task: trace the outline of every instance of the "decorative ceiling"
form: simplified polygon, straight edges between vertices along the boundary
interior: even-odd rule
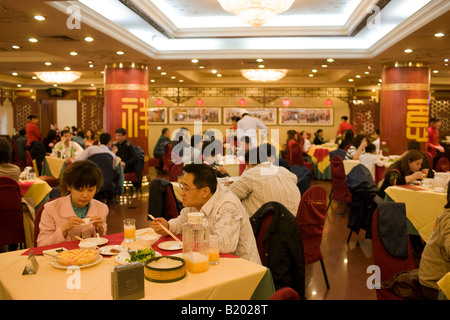
[[[415,61],[429,63],[431,70],[431,84],[434,89],[450,89],[450,70],[447,63],[450,58],[450,0],[296,0],[289,10],[277,16],[261,27],[251,27],[232,14],[223,10],[217,0],[82,0],[76,1],[0,0],[0,87],[47,88],[52,85],[33,78],[36,72],[69,70],[81,72],[81,78],[70,84],[58,85],[64,88],[80,88],[103,87],[103,67],[110,62],[137,62],[147,64],[152,87],[194,87],[198,86],[225,87],[249,86],[316,87],[332,86],[339,87],[378,88],[383,64],[398,61]],[[288,69],[287,76],[276,82],[259,83],[246,80],[241,73],[241,69],[257,69],[261,65],[268,69]],[[35,20],[36,15],[44,16],[44,21]],[[85,37],[92,37],[94,41],[86,42]],[[442,37],[435,37],[436,33],[444,33]],[[38,42],[29,42],[32,37]],[[404,49],[412,49],[409,54]]]

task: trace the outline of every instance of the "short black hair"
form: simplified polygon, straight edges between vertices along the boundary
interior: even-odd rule
[[[414,150],[421,151],[421,147],[419,142],[415,140],[410,140],[412,141],[408,141],[407,145],[407,149],[408,151],[410,150]]]
[[[103,174],[100,168],[93,162],[89,160],[79,160],[81,161],[76,161],[66,168],[61,177],[60,182],[59,189],[61,196],[66,196],[69,192],[68,187],[74,188],[78,190],[87,187],[96,187],[99,192],[103,185]]]
[[[346,116],[342,116],[341,119],[347,121],[348,119],[348,117]]]
[[[365,148],[366,153],[371,153],[375,151],[376,151],[376,147],[373,143],[369,143]]]
[[[166,128],[166,127],[162,129],[162,135],[164,135],[168,130],[169,132],[169,128]]]
[[[71,133],[70,130],[67,130],[65,129],[61,131],[61,136],[62,136],[66,133]]]
[[[102,133],[99,138],[100,144],[105,145],[107,145],[111,140],[111,135],[108,133]]]
[[[118,134],[126,135],[126,130],[123,128],[119,128],[115,130],[115,133],[120,133]]]
[[[8,163],[11,161],[12,155],[12,149],[11,144],[6,138],[2,137],[0,137],[0,163]]]
[[[188,164],[183,167],[183,172],[193,174],[194,178],[193,181],[194,185],[198,188],[204,187],[208,187],[213,195],[217,189],[217,179],[215,170],[210,166],[206,164]]]
[[[34,114],[30,114],[27,118],[29,120],[36,118],[38,118],[38,115]]]

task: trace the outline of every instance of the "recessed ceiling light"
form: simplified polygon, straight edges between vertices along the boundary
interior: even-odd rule
[[[334,59],[330,58],[326,60],[330,63],[334,62]]]
[[[96,86],[94,85],[96,84],[91,84],[92,87]]]
[[[36,15],[35,17],[34,15],[34,19],[38,20],[39,21],[44,21],[46,18],[40,15]]]
[[[13,72],[12,74],[13,76],[17,76],[19,74],[17,72]]]
[[[206,67],[202,65],[201,66],[200,64],[199,69],[204,69]]]
[[[353,82],[355,80],[353,79],[348,79],[349,82]]]
[[[317,69],[313,69],[312,71],[313,73],[317,73],[319,71]]]
[[[370,74],[370,72],[366,71],[365,72],[366,75]]]
[[[256,61],[260,63],[264,61],[264,60],[260,58],[256,60]]]
[[[443,33],[437,33],[435,34],[434,35],[434,36],[440,38],[438,37],[442,37],[446,35]]]
[[[320,67],[327,68],[328,66],[329,65],[324,64]]]
[[[163,67],[159,66],[158,65],[157,70],[161,70],[162,68]]]
[[[12,45],[12,48],[15,49],[20,49],[20,46],[14,45]]]
[[[433,70],[434,71],[432,72],[436,74],[440,72],[437,70]]]
[[[310,74],[307,76],[311,77],[314,77],[314,74]]]
[[[95,66],[92,64],[90,64],[89,67],[92,68]]]
[[[444,59],[444,62],[449,62],[449,59]]]
[[[222,74],[219,73],[218,75],[217,73],[217,77],[222,77]]]
[[[94,41],[94,38],[89,36],[87,37],[85,37],[84,40],[88,42],[90,42]]]
[[[259,68],[265,68],[265,65],[261,64],[262,65],[258,65]]]
[[[53,84],[54,87],[57,87],[59,85],[57,84]]]
[[[184,82],[184,80],[180,79],[179,81],[180,83]]]
[[[171,79],[176,79],[176,77],[174,76],[172,76]]]
[[[361,75],[357,75],[354,77],[358,78],[361,78]]]
[[[47,62],[43,63],[47,66],[49,66],[53,64],[50,62]]]
[[[411,49],[405,49],[404,52],[406,53],[410,53],[414,51]]]
[[[191,62],[193,63],[197,63],[200,61],[197,59],[192,59]]]
[[[73,51],[69,53],[71,54],[69,55],[76,56],[78,53],[74,51]]]
[[[35,38],[29,38],[28,41],[34,43],[38,42],[39,41]]]
[[[156,81],[153,79],[151,79],[150,82],[152,82],[152,83]]]
[[[22,87],[22,85],[21,84],[17,84],[17,87]]]
[[[38,78],[35,76],[33,76],[32,79],[36,80]]]
[[[214,74],[218,73],[217,72],[217,70],[214,69],[210,71],[213,73]]]
[[[121,55],[125,54],[124,53],[123,51],[117,51],[116,54]]]
[[[68,71],[72,69],[69,67],[64,67],[64,70]]]
[[[168,74],[166,73],[168,72],[161,72],[161,76],[162,74],[163,76]]]
[[[381,83],[382,81],[382,79],[377,80]]]

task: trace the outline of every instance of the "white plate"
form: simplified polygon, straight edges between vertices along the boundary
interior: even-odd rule
[[[123,248],[122,246],[118,245],[108,245],[110,246],[105,246],[100,248],[97,250],[100,254],[105,255],[109,255],[111,256],[120,254],[120,251]],[[115,253],[116,252],[111,252],[111,249],[118,249],[119,251],[119,252]]]
[[[131,262],[125,260],[130,258],[130,256],[128,254],[124,255],[119,254],[115,256],[115,261],[120,264],[123,265],[130,264]],[[156,251],[155,252],[155,257],[163,256],[162,255],[162,254]]]
[[[165,241],[167,242],[162,242],[158,244],[158,247],[161,249],[171,251],[181,250],[182,248],[182,242],[180,241]]]
[[[98,258],[96,261],[95,261],[89,264],[81,265],[82,266],[77,266],[75,267],[83,268],[89,267],[95,265],[99,263],[103,260],[103,258],[100,254]],[[73,267],[75,266],[66,266],[59,264],[56,260],[52,260],[50,263],[53,267],[61,269],[68,269],[69,267]]]
[[[108,239],[100,237],[101,238],[95,237],[91,237],[93,238],[87,238],[83,240],[86,241],[91,241],[97,243],[98,246],[105,244],[109,241]]]

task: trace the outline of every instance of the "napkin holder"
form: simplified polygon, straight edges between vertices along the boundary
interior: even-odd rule
[[[143,264],[139,262],[136,262],[131,264],[127,265],[116,266],[111,274],[111,293],[114,300],[132,300],[144,298],[145,294],[144,281],[144,268]]]
[[[22,275],[29,275],[36,274],[38,270],[39,266],[39,264],[33,251],[31,249],[30,251],[27,260],[27,262],[24,268]]]

